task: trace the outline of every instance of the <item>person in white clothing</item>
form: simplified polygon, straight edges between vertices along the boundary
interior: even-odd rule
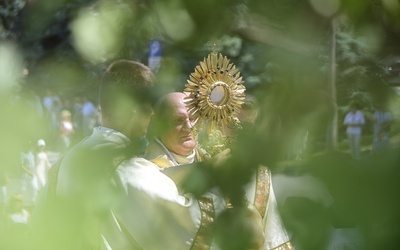
[[[154,75],[149,68],[142,64],[134,61],[121,60],[113,63],[108,67],[102,78],[99,91],[99,99],[102,110],[103,122],[101,126],[95,128],[90,136],[69,149],[55,165],[50,169],[47,182],[32,213],[32,245],[38,249],[60,249],[64,250],[77,249],[108,249],[106,242],[123,238],[125,234],[116,227],[112,227],[113,231],[109,234],[102,234],[102,228],[109,228],[107,220],[111,215],[111,209],[122,195],[117,195],[115,182],[113,176],[119,163],[137,154],[138,142],[137,138],[145,134],[149,118],[152,112],[151,105],[151,90],[155,79]],[[113,248],[116,249],[136,249],[127,244],[126,248]]]
[[[158,101],[155,107],[155,112],[151,120],[149,132],[147,136],[149,139],[149,144],[146,150],[144,158],[148,159],[157,165],[161,168],[165,168],[185,164],[189,164],[201,161],[202,159],[202,151],[196,147],[196,141],[192,130],[194,126],[194,122],[190,118],[186,107],[184,103],[185,94],[181,92],[173,92],[165,95]]]
[[[19,164],[23,172],[22,171],[20,191],[26,201],[32,205],[35,204],[38,192],[38,188],[37,181],[35,173],[35,156],[32,149],[31,141],[29,141],[24,147],[23,151],[20,153]]]
[[[39,191],[40,190],[44,187],[47,180],[47,174],[49,170],[51,167],[51,165],[49,161],[48,156],[45,149],[46,145],[45,141],[43,139],[39,139],[37,143],[38,149],[38,151],[36,155],[36,165],[35,174],[38,186]]]
[[[350,112],[347,113],[344,120],[343,124],[347,127],[346,131],[348,139],[350,149],[352,157],[356,159],[360,157],[360,141],[362,132],[362,128],[365,123],[364,114],[360,111],[355,103],[354,103],[350,105]]]
[[[204,153],[201,148],[196,147],[196,140],[192,133],[192,129],[194,124],[190,118],[187,108],[184,102],[185,94],[178,92],[174,92],[166,95],[161,98],[155,107],[155,112],[152,118],[151,129],[151,138],[144,157],[152,162],[168,174],[169,170],[173,171],[174,175],[173,179],[180,188],[180,182],[184,180],[188,171],[183,171],[179,172],[172,169],[176,166],[198,162],[205,160]],[[271,182],[271,175],[269,170],[261,166],[249,184],[245,188],[245,197],[250,202],[250,206],[259,217],[260,221],[253,220],[248,218],[249,222],[256,224],[260,223],[262,233],[264,236],[260,242],[259,248],[264,250],[277,249],[292,249],[289,237],[282,223],[278,210]],[[253,106],[251,111],[247,110],[242,113],[239,117],[244,118],[241,120],[252,123],[256,116],[257,110]],[[223,157],[224,152],[214,157]],[[219,159],[215,158],[210,161],[216,161]],[[255,234],[256,237],[260,236]]]

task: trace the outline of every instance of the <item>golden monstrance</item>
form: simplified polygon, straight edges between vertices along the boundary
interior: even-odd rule
[[[212,52],[202,61],[195,67],[195,71],[190,75],[184,90],[188,95],[185,101],[190,115],[192,119],[198,121],[197,124],[207,124],[209,135],[217,131],[222,131],[224,126],[229,127],[233,126],[238,127],[240,123],[237,117],[245,98],[245,88],[243,84],[243,79],[236,67],[228,58],[220,53]]]

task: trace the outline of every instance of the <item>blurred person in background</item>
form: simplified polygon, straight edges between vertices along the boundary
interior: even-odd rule
[[[59,98],[51,89],[47,88],[45,93],[42,99],[42,103],[44,110],[45,122],[46,122],[45,126],[48,133],[45,138],[48,138],[49,145],[54,145],[58,144],[58,134],[59,130],[58,123],[58,116],[54,114],[53,109],[54,105],[56,107],[55,102],[59,101]]]
[[[21,181],[20,192],[27,201],[33,205],[35,204],[38,192],[38,186],[36,177],[35,172],[35,156],[33,152],[32,144],[31,140],[24,145],[24,148],[20,154],[19,164],[22,171]]]
[[[64,110],[61,112],[60,131],[60,136],[62,144],[62,151],[64,151],[70,147],[71,145],[71,141],[72,135],[75,133],[74,128],[71,116],[71,112],[68,110]]]
[[[389,147],[390,143],[390,128],[393,121],[393,118],[391,112],[379,106],[378,106],[374,112],[373,117],[374,126],[373,133],[373,137],[372,150],[375,151],[380,149],[384,149]]]
[[[43,105],[46,109],[46,111],[50,113],[52,108],[53,101],[58,98],[53,92],[52,90],[48,89],[46,90],[46,94],[43,98]]]
[[[346,131],[351,155],[354,159],[358,159],[360,156],[360,145],[362,132],[362,128],[365,123],[364,115],[363,114],[359,109],[358,104],[354,103],[350,103],[350,110],[345,116],[343,124],[347,127]]]
[[[95,124],[96,107],[95,106],[88,98],[87,96],[84,96],[83,100],[82,111],[83,122],[82,123],[82,128],[83,136],[87,136],[90,135]]]
[[[43,139],[39,139],[37,143],[38,150],[36,156],[36,166],[35,173],[39,190],[40,190],[44,187],[46,182],[47,182],[47,178],[48,172],[51,167],[46,150],[46,144],[44,140]]]
[[[52,90],[48,89],[46,90],[46,94],[43,98],[43,105],[45,109],[47,116],[50,117],[51,120],[53,120],[53,107],[57,106],[56,105],[55,102],[60,102],[60,99]]]

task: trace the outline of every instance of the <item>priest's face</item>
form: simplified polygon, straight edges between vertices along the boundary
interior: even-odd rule
[[[174,93],[167,98],[169,99],[165,108],[171,109],[170,110],[167,123],[165,132],[160,138],[164,145],[172,152],[181,155],[186,156],[192,153],[195,147],[196,143],[195,139],[192,133],[193,124],[189,116],[186,105],[183,103],[185,96],[183,93]]]

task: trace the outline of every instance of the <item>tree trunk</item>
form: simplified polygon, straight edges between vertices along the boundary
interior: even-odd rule
[[[338,122],[338,112],[336,94],[336,19],[334,16],[331,20],[331,49],[330,66],[330,70],[328,82],[328,93],[330,100],[332,112],[331,115],[331,119],[329,122],[327,130],[327,150],[332,151],[336,150],[337,146]]]

